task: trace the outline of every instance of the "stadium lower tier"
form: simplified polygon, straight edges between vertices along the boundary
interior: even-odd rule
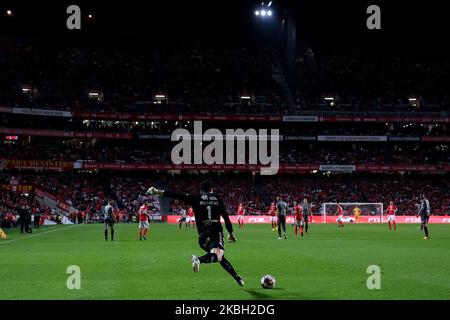
[[[89,173],[65,173],[51,172],[41,173],[20,171],[14,173],[10,172],[0,174],[0,214],[15,213],[19,207],[24,205],[46,211],[54,209],[64,212],[74,212],[79,211],[94,215],[100,214],[105,200],[114,200],[118,212],[128,215],[135,215],[144,199],[146,190],[151,186],[186,193],[197,192],[202,181],[209,180],[213,183],[215,192],[219,193],[223,199],[230,214],[236,214],[238,205],[242,203],[248,215],[264,215],[268,213],[271,203],[276,201],[276,197],[280,196],[292,207],[294,201],[301,201],[305,196],[312,205],[313,214],[318,215],[323,213],[324,203],[361,203],[384,204],[384,209],[374,206],[360,206],[362,215],[380,215],[392,200],[398,208],[397,215],[414,215],[418,212],[419,195],[424,192],[429,199],[433,215],[449,215],[450,192],[449,174],[371,174],[367,173],[353,174],[326,174],[320,173],[301,176],[284,174],[273,176],[261,176],[248,173],[171,174],[167,173],[138,173],[134,172],[124,173],[111,172]],[[181,209],[187,207],[182,203],[164,198],[152,199],[159,214],[179,214]],[[332,206],[328,206],[326,210],[328,215],[335,213]],[[348,206],[347,213],[351,214],[354,207]],[[45,198],[47,204],[41,202]],[[54,205],[49,208],[49,203]]]

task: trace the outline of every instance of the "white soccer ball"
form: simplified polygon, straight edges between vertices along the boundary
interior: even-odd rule
[[[276,281],[274,277],[270,275],[266,275],[261,278],[261,286],[266,289],[270,289],[275,287],[276,283]]]

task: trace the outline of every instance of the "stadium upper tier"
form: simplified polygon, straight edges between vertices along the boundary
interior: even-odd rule
[[[30,107],[71,111],[146,112],[153,114],[168,113],[178,115],[228,115],[251,114],[276,116],[298,114],[313,110],[330,111],[359,111],[444,112],[450,110],[448,91],[450,72],[449,62],[395,57],[369,56],[354,52],[314,52],[302,49],[298,53],[294,67],[294,77],[287,77],[287,68],[282,54],[272,49],[256,49],[251,46],[241,47],[208,48],[198,43],[180,43],[147,49],[100,48],[94,49],[85,47],[73,48],[49,46],[2,39],[0,46],[0,107]]]
[[[413,136],[417,137],[426,136],[448,136],[448,124],[444,122],[434,122],[430,120],[425,122],[416,122],[404,117],[402,122],[389,122],[373,121],[344,123],[337,121],[332,122],[310,121],[297,122],[296,119],[288,119],[282,122],[276,121],[269,122],[261,120],[231,121],[198,120],[202,124],[197,123],[197,127],[201,126],[202,130],[205,131],[210,128],[216,128],[223,131],[227,129],[278,129],[280,134],[288,136],[348,135],[384,136]],[[41,116],[19,113],[4,113],[0,112],[0,134],[13,134],[16,129],[36,130],[36,134],[31,131],[23,134],[32,135],[45,135],[43,130],[55,130],[68,132],[125,133],[138,137],[142,134],[170,135],[174,130],[182,128],[194,132],[195,128],[195,121],[180,119],[170,121],[164,120],[107,120],[50,116]],[[43,134],[38,134],[41,129]]]
[[[419,165],[450,166],[450,146],[446,144],[433,143],[419,145],[415,143],[368,144],[328,143],[319,144],[302,143],[290,144],[283,144],[280,148],[280,163],[286,165],[401,165]],[[0,159],[14,160],[67,162],[71,163],[79,161],[93,164],[97,163],[118,164],[172,164],[171,151],[175,143],[161,142],[134,142],[125,141],[121,143],[87,143],[71,141],[38,141],[34,143],[0,144]],[[8,169],[8,164],[2,164]]]

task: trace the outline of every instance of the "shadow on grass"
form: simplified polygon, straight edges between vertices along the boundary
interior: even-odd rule
[[[244,290],[247,292],[253,297],[251,298],[258,299],[273,299],[273,296],[268,294],[253,290]],[[284,289],[278,288],[278,290],[282,290]],[[275,288],[271,290],[276,290]]]
[[[254,290],[244,290],[247,292],[252,296],[252,299],[263,300],[283,299],[288,300],[310,300],[313,298],[303,296],[299,293],[300,294],[291,293],[287,294],[287,292],[282,293],[281,292],[282,296],[279,296],[280,292],[276,295],[272,295],[269,293],[273,292],[274,293],[278,291],[285,291],[287,289],[278,287],[268,290],[264,290],[264,292],[262,292]]]

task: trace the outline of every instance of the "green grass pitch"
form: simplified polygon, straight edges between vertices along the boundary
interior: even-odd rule
[[[344,229],[338,230],[337,225],[311,225],[309,234],[304,239],[294,240],[293,227],[288,225],[288,240],[279,240],[269,225],[246,225],[243,231],[234,226],[238,242],[226,245],[226,256],[245,280],[245,286],[240,288],[218,264],[202,265],[199,274],[191,270],[190,254],[203,254],[197,243],[197,234],[195,230],[178,230],[176,225],[152,224],[149,241],[137,241],[138,231],[136,224],[116,224],[116,242],[106,242],[103,238],[103,225],[85,225],[44,227],[31,235],[20,235],[17,230],[6,230],[10,240],[0,241],[0,299],[277,299],[450,299],[450,225],[430,225],[431,240],[422,240],[423,233],[418,232],[418,225],[400,225],[397,231],[389,232],[387,225],[346,225]],[[69,276],[66,271],[69,265],[78,265],[81,270],[81,290],[67,290],[66,283]],[[366,285],[368,265],[378,265],[381,269],[381,289],[369,290]],[[267,290],[260,287],[260,277],[266,274],[272,274],[277,280],[276,288]]]

